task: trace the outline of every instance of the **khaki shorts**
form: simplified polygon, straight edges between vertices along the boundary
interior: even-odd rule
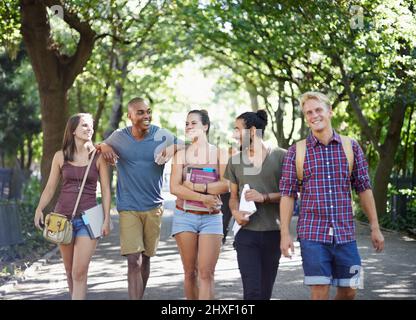
[[[163,206],[159,207],[146,211],[119,211],[119,218],[121,255],[124,255],[138,253],[142,253],[149,257],[155,256],[160,237],[161,223],[163,211]]]

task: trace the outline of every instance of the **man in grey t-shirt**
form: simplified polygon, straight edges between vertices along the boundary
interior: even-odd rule
[[[235,236],[235,246],[237,253],[237,258],[243,284],[244,300],[270,300],[278,268],[280,256],[279,205],[280,198],[279,185],[282,165],[286,150],[278,148],[272,150],[265,145],[262,139],[267,122],[267,114],[263,109],[256,112],[246,112],[237,117],[235,124],[235,137],[241,145],[241,152],[230,158],[224,175],[231,183],[230,188],[231,192],[229,204],[233,216],[241,228]],[[239,211],[239,203],[242,195],[248,201],[254,201],[257,209],[255,213],[248,217],[248,212]],[[250,189],[243,195],[241,193],[245,184],[249,185]]]
[[[120,218],[120,236],[121,254],[127,257],[128,263],[128,290],[130,299],[142,299],[150,271],[150,257],[155,255],[160,236],[161,218],[163,212],[161,190],[163,178],[164,163],[172,157],[177,145],[177,139],[166,130],[151,124],[151,109],[143,98],[134,98],[128,104],[128,118],[132,121],[132,126],[116,130],[99,147],[105,159],[110,162],[116,162],[117,172],[117,208]]]

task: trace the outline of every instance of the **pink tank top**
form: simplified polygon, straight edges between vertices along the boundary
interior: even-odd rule
[[[59,197],[55,207],[55,212],[71,217],[82,182],[87,166],[75,166],[66,161],[65,161],[61,169],[62,179],[62,185]],[[99,155],[95,155],[88,174],[76,213],[75,217],[80,216],[80,213],[97,205],[96,196],[97,181],[99,176],[99,174],[96,163]]]

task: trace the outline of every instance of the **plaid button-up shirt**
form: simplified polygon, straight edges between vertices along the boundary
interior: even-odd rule
[[[355,240],[355,226],[352,209],[350,187],[359,193],[371,188],[366,159],[361,148],[357,142],[352,139],[352,145],[354,156],[354,163],[351,178],[349,174],[349,168],[347,159],[343,149],[340,136],[334,130],[332,139],[327,146],[323,145],[310,133],[306,141],[306,153],[304,163],[303,188],[301,196],[301,208],[297,228],[298,239],[327,243],[347,243]],[[296,143],[289,148],[285,157],[280,185],[281,196],[289,196],[297,198],[298,187],[296,169]]]

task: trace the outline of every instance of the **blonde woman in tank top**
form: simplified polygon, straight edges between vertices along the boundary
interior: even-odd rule
[[[66,215],[70,220],[74,207],[91,154],[94,149],[91,139],[93,134],[93,117],[87,113],[80,113],[70,117],[67,123],[64,136],[62,149],[56,152],[53,159],[50,173],[47,184],[41,196],[34,218],[34,225],[41,230],[44,222],[43,211],[53,197],[59,181],[62,177],[62,185],[57,203],[54,211]],[[110,229],[110,206],[111,202],[109,172],[106,162],[101,156],[97,155],[93,159],[76,213],[72,221],[73,229],[73,242],[68,245],[59,245],[65,268],[69,292],[73,300],[82,300],[86,298],[87,286],[87,276],[89,264],[96,248],[97,240],[90,238],[86,227],[81,217],[81,212],[97,205],[96,198],[96,189],[98,177],[100,179],[103,207],[105,214],[103,229],[103,236],[109,235]]]
[[[223,234],[222,215],[220,210],[221,202],[219,195],[229,191],[228,182],[223,177],[228,157],[228,153],[209,143],[207,138],[210,126],[209,114],[204,110],[192,110],[187,114],[185,135],[192,142],[187,148],[177,152],[173,160],[170,184],[170,192],[177,196],[176,207],[173,219],[172,233],[177,243],[184,270],[184,291],[186,299],[214,299],[214,277],[215,267],[219,256]],[[187,171],[191,168],[206,168],[210,171],[215,171],[218,175],[218,181],[207,183],[193,183],[187,180]],[[199,210],[184,210],[184,200],[200,201],[209,211]]]

